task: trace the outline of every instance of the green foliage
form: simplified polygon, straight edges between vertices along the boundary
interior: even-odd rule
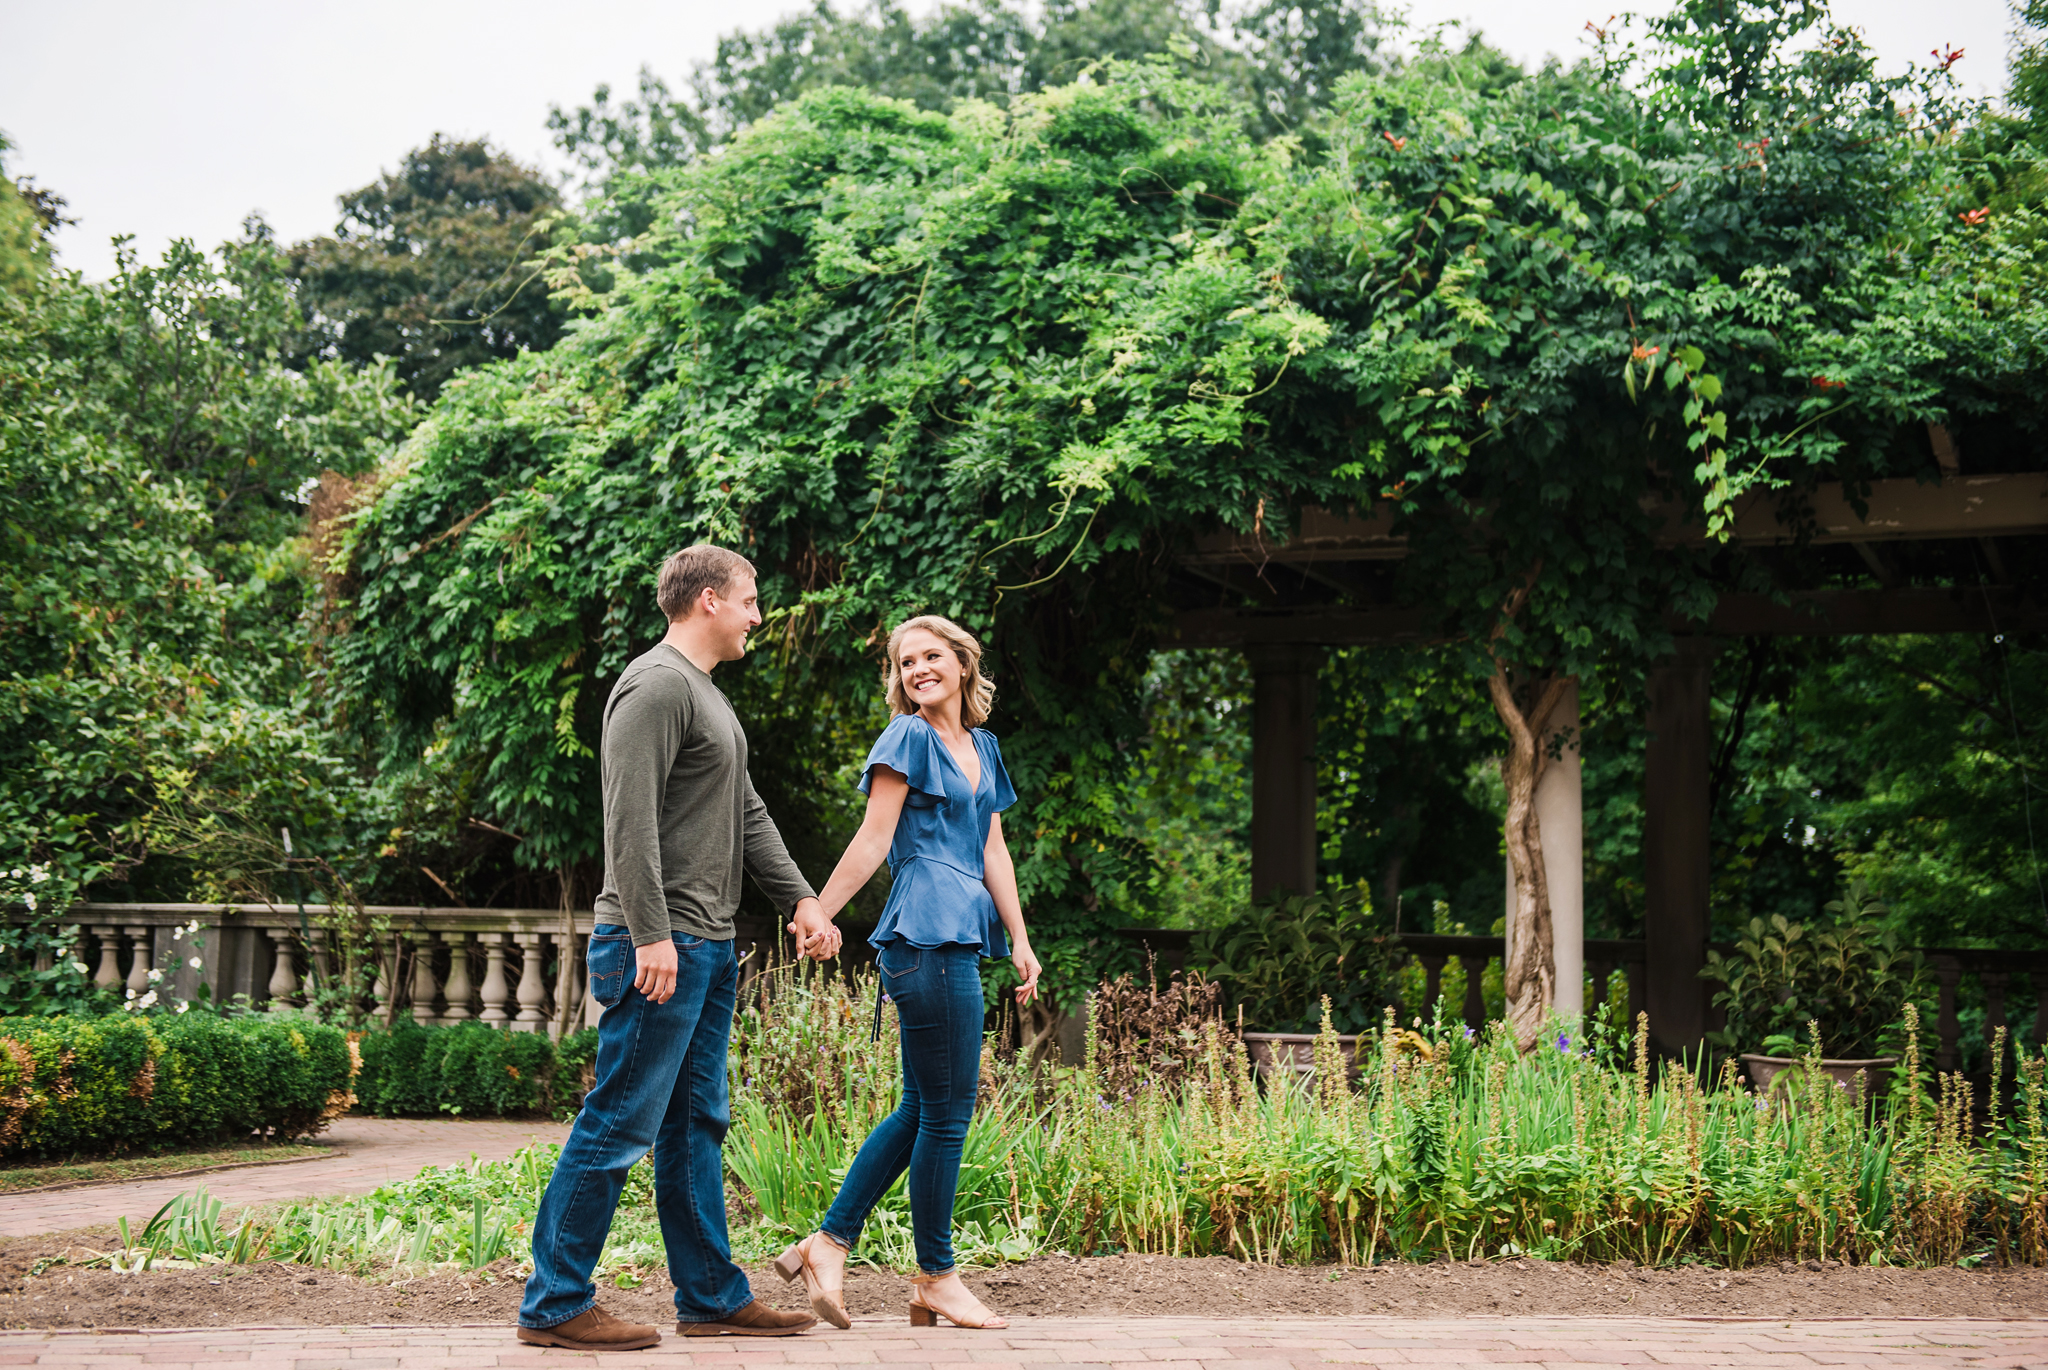
[[[1343,1033],[1361,1033],[1377,1022],[1392,990],[1392,974],[1399,955],[1397,945],[1384,932],[1364,891],[1354,888],[1330,894],[1286,897],[1255,906],[1230,925],[1199,931],[1190,945],[1187,966],[1224,985],[1224,1016],[1234,1023],[1241,1008],[1245,1028],[1284,1033],[1314,1031],[1327,1012]]]
[[[1314,122],[1344,74],[1381,69],[1383,36],[1398,23],[1361,0],[1311,0],[1304,4],[1260,3],[1229,8],[1164,0],[1058,0],[1032,8],[1006,0],[967,0],[917,17],[891,0],[876,0],[846,13],[822,2],[759,31],[723,35],[713,57],[690,72],[681,97],[661,78],[643,67],[635,97],[614,103],[609,86],[598,87],[590,104],[568,111],[552,106],[548,122],[559,146],[582,166],[591,181],[635,201],[639,192],[624,174],[678,166],[725,142],[803,93],[837,86],[860,88],[935,111],[1061,86],[1106,60],[1135,60],[1171,51],[1190,63],[1191,72],[1240,98],[1256,128],[1264,135],[1295,132]],[[625,210],[645,228],[644,205]]]
[[[575,1109],[583,1092],[582,1065],[594,1059],[596,1029],[584,1029],[558,1044],[544,1033],[512,1032],[474,1022],[445,1027],[423,1027],[402,1018],[387,1031],[365,1032],[358,1041],[363,1065],[355,1090],[361,1109],[382,1116],[450,1114],[477,1117],[519,1115]]]
[[[1153,653],[1142,682],[1143,738],[1121,802],[1130,834],[1152,859],[1137,885],[1121,895],[1149,923],[1170,927],[1209,927],[1227,923],[1251,904],[1249,845],[1251,742],[1249,669],[1236,653],[1165,650]]]
[[[115,277],[102,285],[54,275],[26,294],[0,295],[0,605],[0,866],[45,871],[38,912],[55,918],[93,881],[130,875],[159,848],[191,845],[151,827],[167,801],[219,818],[238,813],[259,834],[287,823],[321,849],[363,848],[363,812],[368,785],[337,750],[315,679],[318,585],[294,536],[303,525],[302,487],[324,470],[362,471],[414,417],[384,366],[360,372],[330,362],[296,373],[279,356],[294,316],[280,253],[260,230],[209,260],[180,242],[154,267],[123,250]],[[174,857],[140,874],[182,895],[189,886]],[[13,1009],[50,1008],[13,996]]]
[[[0,1018],[0,1153],[50,1156],[160,1148],[258,1132],[282,1140],[314,1132],[345,1107],[354,1068],[346,1037],[339,1029],[291,1017],[221,1017],[203,1012],[157,1015],[117,1013],[99,1017]]]
[[[436,137],[427,146],[408,153],[398,170],[338,198],[341,217],[333,236],[295,244],[289,266],[305,325],[290,347],[301,360],[336,359],[364,368],[389,358],[397,377],[413,394],[430,401],[456,372],[484,361],[550,347],[558,336],[563,314],[536,279],[548,227],[559,208],[559,194],[545,175],[480,141]]]
[[[27,290],[39,282],[51,269],[48,231],[54,226],[38,211],[44,207],[42,201],[25,183],[17,187],[5,171],[5,156],[11,145],[4,133],[0,133],[0,292]]]
[[[679,542],[704,536],[742,547],[763,566],[771,648],[725,683],[739,699],[803,721],[784,752],[790,793],[838,794],[869,714],[874,635],[914,608],[953,614],[985,634],[1001,693],[996,720],[1026,799],[1006,823],[1056,995],[1095,981],[1118,957],[1100,928],[1153,898],[1148,846],[1121,810],[1141,757],[1145,667],[1174,550],[1216,524],[1284,536],[1295,507],[1394,499],[1411,555],[1377,592],[1443,607],[1445,688],[1496,667],[1578,673],[1629,699],[1643,664],[1669,649],[1668,614],[1701,614],[1732,574],[1708,538],[1730,499],[1746,489],[1922,471],[1919,425],[1995,411],[2022,427],[2042,417],[2032,297],[2012,286],[2025,255],[1989,260],[1938,192],[1957,152],[1911,123],[1901,106],[1958,114],[1939,75],[1881,80],[1857,40],[1810,10],[1729,9],[1700,1],[1654,22],[1592,67],[1503,83],[1483,55],[1430,49],[1400,70],[1343,79],[1314,153],[1256,138],[1247,107],[1168,61],[1106,64],[1090,81],[939,113],[845,89],[813,90],[746,128],[722,153],[640,181],[652,217],[612,290],[591,296],[580,257],[556,257],[596,316],[553,350],[467,374],[354,521],[345,555],[352,627],[336,651],[353,718],[396,775],[432,750],[476,781],[472,812],[519,837],[517,861],[548,870],[595,858],[595,725],[608,680],[660,629],[647,594],[653,566]],[[785,826],[843,832],[844,810],[803,810]],[[1659,545],[1670,521],[1696,528],[1700,546]]]
[[[1839,920],[1833,927],[1793,923],[1780,915],[1752,920],[1738,940],[1734,956],[1711,950],[1701,977],[1721,984],[1712,1001],[1727,1010],[1727,1027],[1709,1037],[1728,1049],[1791,1056],[1816,1022],[1819,1042],[1832,1058],[1866,1059],[1897,1049],[1896,1032],[1905,1003],[1924,997],[1930,985],[1920,953],[1900,948],[1897,934],[1872,922],[1885,911],[1857,881],[1843,900],[1830,903],[1826,910]]]

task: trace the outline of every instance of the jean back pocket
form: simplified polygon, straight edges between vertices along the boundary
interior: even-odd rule
[[[601,1006],[607,1009],[616,1005],[623,997],[630,978],[628,972],[634,960],[634,948],[631,934],[627,931],[612,933],[594,931],[589,940],[587,962],[590,996]]]

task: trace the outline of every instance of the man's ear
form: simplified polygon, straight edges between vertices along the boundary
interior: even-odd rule
[[[701,591],[697,602],[699,607],[706,615],[715,617],[717,609],[718,593],[716,588],[712,586],[706,586]]]

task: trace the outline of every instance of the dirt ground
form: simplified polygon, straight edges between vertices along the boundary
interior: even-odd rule
[[[1126,1256],[1084,1259],[1053,1257],[968,1273],[970,1283],[996,1311],[1033,1316],[1374,1314],[1404,1316],[1716,1315],[1746,1317],[2048,1317],[2048,1270],[1901,1270],[1814,1263],[1735,1271],[1574,1265],[1525,1260],[1469,1264],[1279,1267],[1246,1265],[1226,1259]],[[508,1261],[483,1272],[380,1281],[280,1264],[122,1274],[52,1264],[32,1275],[36,1265],[82,1246],[104,1251],[111,1234],[94,1231],[10,1240],[0,1245],[0,1326],[126,1328],[267,1325],[451,1324],[514,1320],[521,1286]],[[908,1285],[899,1276],[855,1269],[848,1282],[848,1305],[856,1316],[900,1316]],[[616,1315],[662,1324],[674,1318],[667,1279],[657,1273],[636,1290],[602,1289],[601,1300]],[[800,1293],[764,1267],[752,1271],[756,1291],[777,1307],[800,1307]]]

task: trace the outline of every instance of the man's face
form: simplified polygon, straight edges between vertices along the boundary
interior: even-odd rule
[[[748,633],[763,622],[758,603],[756,576],[742,572],[735,574],[723,593],[713,592],[710,607],[713,641],[719,652],[718,660],[735,661],[745,656]]]

